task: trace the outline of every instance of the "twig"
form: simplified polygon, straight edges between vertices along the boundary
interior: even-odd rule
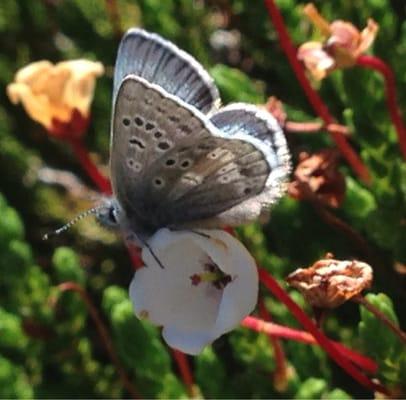
[[[105,0],[105,3],[108,15],[111,23],[115,38],[118,40],[122,37],[123,33],[120,22],[120,17],[117,2],[116,0]]]
[[[312,87],[304,72],[303,68],[296,56],[296,50],[291,40],[279,10],[276,5],[275,0],[264,0],[266,8],[278,34],[281,46],[291,65],[297,78],[313,108],[323,121],[326,126],[336,123],[330,112],[316,91]],[[337,146],[349,164],[358,176],[366,183],[370,183],[370,176],[367,168],[342,134],[332,130],[331,135]]]
[[[97,309],[84,289],[75,282],[68,281],[56,286],[61,292],[72,291],[77,292],[85,304],[89,313],[95,324],[100,337],[109,355],[112,362],[115,366],[119,375],[121,381],[124,387],[134,400],[141,398],[133,384],[131,382],[114,348],[112,340],[106,327],[101,318]]]
[[[356,65],[362,67],[372,69],[378,72],[383,76],[385,85],[387,107],[389,111],[392,122],[395,127],[398,137],[399,144],[404,158],[406,159],[406,128],[402,119],[400,111],[397,103],[395,75],[389,65],[382,60],[380,58],[368,55],[361,55],[357,58]]]
[[[175,349],[171,349],[172,356],[177,364],[180,373],[182,378],[182,380],[188,391],[189,396],[193,398],[196,397],[196,392],[194,386],[194,381],[193,377],[187,357],[184,353],[180,351]]]
[[[353,301],[363,306],[380,320],[391,329],[393,333],[397,335],[403,344],[406,344],[406,333],[401,330],[398,326],[383,313],[371,303],[367,299],[361,295],[359,295],[352,298]]]
[[[314,336],[307,332],[269,322],[250,316],[248,316],[242,321],[241,325],[247,328],[270,335],[274,337],[291,340],[308,344],[318,344]],[[370,373],[374,374],[377,372],[378,366],[375,361],[354,351],[335,341],[329,340],[337,349],[339,351],[352,362],[359,367]]]
[[[345,126],[338,124],[333,123],[326,126],[324,123],[318,122],[302,122],[286,121],[284,125],[285,130],[290,133],[318,133],[325,128],[329,133],[336,132],[346,136],[350,135],[349,129]]]
[[[290,297],[287,293],[278,283],[265,269],[258,268],[260,281],[272,292],[272,294],[276,297],[284,304],[303,327],[311,333],[322,348],[329,354],[332,359],[360,384],[372,391],[377,391],[385,394],[389,394],[388,390],[380,384],[374,382],[368,377],[359,371],[329,340],[316,326],[314,323],[304,312]]]
[[[102,175],[97,167],[93,162],[89,156],[88,152],[85,147],[82,140],[74,138],[66,139],[70,144],[78,160],[83,168],[101,192],[110,196],[111,192],[111,186],[109,181],[106,177]]]
[[[269,338],[273,348],[275,361],[275,370],[273,376],[274,384],[276,388],[280,391],[284,391],[286,388],[288,378],[287,373],[288,372],[287,367],[286,359],[282,345],[279,339],[270,333]],[[258,306],[260,315],[264,320],[268,322],[272,322],[272,318],[270,314],[266,308],[265,303],[261,297],[258,302]]]
[[[366,240],[355,230],[351,226],[341,219],[339,218],[330,211],[324,207],[321,203],[316,200],[312,200],[310,201],[313,206],[315,210],[325,222],[337,230],[343,233],[348,236],[351,240],[362,253],[365,257],[372,258],[370,249]]]

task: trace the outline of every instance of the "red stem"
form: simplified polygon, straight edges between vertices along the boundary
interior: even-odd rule
[[[117,1],[115,0],[106,0],[105,2],[107,11],[112,27],[115,36],[117,40],[119,40],[123,34],[121,27],[120,20],[120,16]]]
[[[68,281],[70,282],[64,282],[56,287],[62,292],[69,291],[74,291],[78,293],[85,304],[96,326],[99,335],[109,355],[112,362],[116,368],[123,385],[133,399],[137,399],[141,398],[134,386],[131,382],[117,354],[110,336],[108,330],[102,320],[97,309],[86,292],[81,286],[74,282]]]
[[[131,261],[133,265],[133,269],[136,270],[140,268],[144,265],[141,254],[141,248],[135,246],[130,243],[127,243],[127,247]]]
[[[368,55],[362,55],[357,58],[356,65],[366,68],[372,69],[380,73],[383,77],[385,86],[387,107],[389,111],[392,122],[395,127],[397,133],[400,146],[403,156],[406,160],[406,128],[402,119],[401,114],[396,99],[396,85],[395,76],[391,67],[382,60],[380,58]]]
[[[285,26],[283,18],[274,0],[264,0],[266,8],[278,34],[281,46],[291,65],[297,78],[313,108],[326,125],[334,123],[335,121],[327,107],[318,94],[312,87],[304,72],[302,65],[297,58],[296,51]],[[366,183],[370,183],[370,177],[369,172],[357,154],[342,134],[331,130],[330,134],[346,160],[360,178]]]
[[[310,333],[287,327],[270,322],[265,321],[248,315],[242,322],[242,326],[253,330],[284,339],[292,340],[308,344],[317,344],[316,339]],[[329,340],[341,353],[356,365],[368,372],[374,374],[377,372],[378,367],[376,362],[369,358],[360,354],[357,352],[349,349],[340,343],[335,341]]]
[[[111,186],[109,181],[106,177],[102,175],[97,167],[93,162],[89,156],[88,152],[85,147],[83,141],[79,138],[69,138],[68,142],[69,142],[78,160],[83,168],[94,183],[103,194],[109,195],[112,193]]]
[[[193,377],[187,357],[184,353],[180,351],[175,349],[171,349],[172,355],[178,366],[182,379],[182,380],[188,391],[188,393],[191,398],[195,398],[194,381]]]
[[[269,334],[269,338],[273,348],[276,367],[275,366],[274,379],[275,386],[282,389],[286,387],[287,377],[287,366],[286,359],[282,345],[280,341],[275,335]],[[261,297],[258,302],[259,311],[261,318],[268,322],[272,322],[272,318],[270,314],[266,308],[265,303]]]
[[[312,334],[321,347],[329,354],[331,358],[359,383],[372,391],[377,391],[388,394],[388,390],[381,385],[372,381],[372,380],[358,370],[329,340],[316,326],[314,323],[294,301],[290,297],[286,292],[270,274],[265,270],[261,268],[258,268],[259,276],[260,280],[267,288],[277,298],[284,304],[303,327]]]

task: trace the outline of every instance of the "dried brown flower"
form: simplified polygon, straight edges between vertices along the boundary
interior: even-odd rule
[[[293,179],[289,186],[288,191],[291,196],[299,200],[314,200],[316,199],[322,203],[331,207],[337,207],[342,203],[345,193],[345,178],[338,168],[339,153],[334,149],[325,149],[313,154],[305,152],[299,153],[299,162],[293,175]]]
[[[279,124],[283,127],[286,123],[287,115],[284,109],[283,103],[276,97],[274,96],[270,96],[272,97],[269,97],[265,105],[266,110],[273,115]]]
[[[322,308],[335,308],[362,292],[366,288],[370,287],[373,277],[372,269],[368,264],[358,261],[341,261],[327,258],[318,261],[310,267],[304,269],[300,268],[289,275],[286,280],[293,287],[299,290],[310,304],[315,307]]]

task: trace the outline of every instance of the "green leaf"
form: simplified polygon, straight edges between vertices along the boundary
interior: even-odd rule
[[[264,103],[265,99],[263,86],[259,83],[255,83],[246,75],[241,71],[224,65],[218,64],[210,70],[210,73],[213,77],[220,90],[223,101],[226,104],[230,102],[245,102],[257,104],[260,103]]]
[[[52,260],[57,274],[58,282],[73,281],[78,283],[82,285],[85,283],[85,273],[82,267],[81,267],[79,259],[76,253],[71,249],[67,247],[60,247],[55,250]]]

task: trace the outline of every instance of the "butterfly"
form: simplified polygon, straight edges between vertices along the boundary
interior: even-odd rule
[[[253,105],[237,103],[222,107],[218,90],[208,72],[190,55],[157,34],[133,28],[125,34],[119,46],[114,75],[110,165],[113,194],[96,212],[96,217],[103,225],[120,229],[123,233],[130,233],[138,243],[144,244],[160,228],[178,229],[213,228],[239,225],[254,220],[268,207],[283,195],[291,167],[288,147],[282,129],[271,114]]]

